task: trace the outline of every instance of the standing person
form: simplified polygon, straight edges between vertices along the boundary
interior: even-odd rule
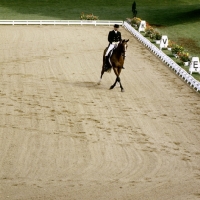
[[[108,39],[109,45],[105,55],[106,60],[105,65],[105,68],[107,68],[106,66],[109,65],[109,61],[108,60],[109,56],[109,52],[116,46],[117,46],[120,41],[122,40],[121,37],[121,32],[118,31],[119,27],[119,25],[117,24],[114,25],[114,30],[110,31],[108,35]]]

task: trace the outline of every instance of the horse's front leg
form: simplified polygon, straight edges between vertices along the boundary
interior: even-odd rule
[[[120,85],[121,91],[122,92],[124,92],[124,89],[121,83],[120,76],[118,80],[118,81]]]
[[[117,81],[118,83],[118,78],[120,77],[116,77],[116,79],[113,85],[110,86],[110,89],[113,89],[116,85]]]
[[[118,74],[118,70],[115,66],[113,69],[116,76],[116,79],[113,85],[110,86],[110,89],[113,89],[116,85],[116,84],[120,79]]]
[[[124,89],[121,83],[120,76],[119,78],[121,71],[122,68],[119,67],[117,71],[118,73],[118,81],[120,85],[121,91],[122,92],[124,92]],[[122,64],[122,66],[123,66],[123,65]]]
[[[120,77],[117,77],[115,83],[109,88],[112,89],[116,86],[117,81],[118,82],[119,82],[121,90],[121,92],[124,92],[124,89],[121,83]]]
[[[121,68],[114,68],[115,75],[117,76],[115,82],[110,88],[111,89],[113,89],[115,86],[117,82],[119,82],[121,90],[121,92],[124,92],[124,89],[121,83],[120,77],[119,77],[121,70]]]

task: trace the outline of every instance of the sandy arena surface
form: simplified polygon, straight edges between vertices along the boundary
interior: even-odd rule
[[[0,200],[33,200],[37,199],[46,200],[195,200],[200,199],[200,94],[191,88],[172,71],[150,52],[123,28],[120,29],[124,39],[130,39],[124,69],[120,75],[125,92],[121,92],[119,86],[109,91],[109,87],[114,83],[115,77],[113,72],[104,74],[101,85],[97,85],[100,75],[103,49],[107,46],[107,33],[113,28],[105,26],[0,26]]]

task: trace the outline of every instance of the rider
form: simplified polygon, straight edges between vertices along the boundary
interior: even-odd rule
[[[114,30],[110,31],[108,35],[109,46],[108,47],[107,51],[105,55],[106,62],[105,63],[105,68],[108,64],[109,66],[109,62],[108,60],[109,56],[109,52],[116,46],[117,46],[120,41],[122,40],[121,37],[121,32],[118,31],[119,27],[119,25],[117,24],[114,25]]]

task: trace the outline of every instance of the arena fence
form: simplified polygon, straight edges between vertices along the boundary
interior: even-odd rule
[[[122,25],[123,23],[123,21],[117,21],[99,20],[0,20],[0,25],[92,25],[96,26],[99,25],[112,25],[117,24]]]
[[[192,87],[198,91],[200,91],[200,82],[196,80],[193,76],[188,73],[182,68],[174,61],[147,39],[131,26],[128,22],[124,21],[119,21],[115,20],[111,21],[105,20],[58,20],[0,20],[0,25],[95,25],[93,26],[102,25],[106,25],[110,26],[116,24],[118,24],[122,26],[127,30],[135,37],[145,46],[151,51],[165,63],[172,69]]]
[[[200,82],[197,80],[195,78],[182,68],[172,59],[168,56],[161,50],[158,48],[146,38],[142,35],[136,30],[127,22],[124,22],[122,26],[132,34],[138,40],[151,51],[166,64],[167,64],[167,66],[174,70],[177,75],[178,75],[192,87],[198,91],[200,91]]]

